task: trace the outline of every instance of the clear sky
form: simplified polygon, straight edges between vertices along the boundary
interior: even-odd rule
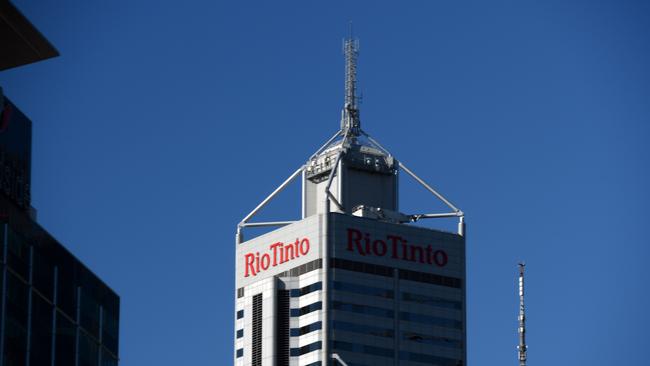
[[[227,365],[232,363],[235,224],[338,128],[343,95],[343,61],[340,45],[350,19],[361,42],[359,63],[362,127],[467,213],[468,247],[468,356],[470,365],[516,365],[516,262],[527,261],[529,365],[647,365],[650,296],[647,271],[650,188],[650,2],[646,1],[331,1],[13,1],[61,52],[59,58],[0,73],[0,83],[9,97],[33,120],[33,205],[38,209],[39,221],[121,296],[121,366]],[[439,207],[420,187],[402,180],[402,210],[408,212]],[[300,213],[296,186],[265,212],[268,217],[291,219]]]

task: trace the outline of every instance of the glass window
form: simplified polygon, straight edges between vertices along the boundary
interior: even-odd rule
[[[30,247],[26,239],[21,235],[9,228],[7,232],[7,262],[10,268],[16,272],[23,279],[27,281],[29,277]]]
[[[244,316],[244,310],[238,310],[236,314],[236,318],[238,319],[242,319]]]
[[[459,340],[449,338],[430,335],[419,334],[414,332],[404,332],[403,335],[403,339],[407,341],[438,346],[445,347],[462,349],[462,342]]]
[[[450,300],[424,295],[404,292],[402,295],[402,300],[412,302],[433,306],[437,307],[453,309],[462,309],[462,304],[460,301],[456,301]]]
[[[332,288],[338,291],[364,295],[375,296],[392,299],[394,296],[394,291],[392,290],[362,285],[349,283],[338,281],[332,281]]]
[[[100,322],[100,305],[95,298],[95,294],[92,293],[92,288],[89,286],[85,286],[80,289],[80,325],[89,333],[96,338],[99,338]]]
[[[58,310],[56,313],[57,318],[56,323],[55,355],[55,366],[67,366],[74,365],[75,361],[75,343],[76,329],[71,321]]]
[[[30,366],[51,366],[52,332],[52,326],[53,306],[37,293],[33,292],[32,297],[31,343],[30,362]]]
[[[44,248],[39,246],[34,248],[33,261],[33,268],[32,272],[33,278],[33,284],[36,289],[51,302],[53,301],[54,281],[54,264],[52,260],[52,255]]]
[[[301,356],[302,355],[312,352],[316,350],[320,350],[322,347],[322,343],[323,342],[319,341],[297,348],[292,348],[289,354],[293,357]]]
[[[460,360],[424,354],[402,351],[399,354],[400,360],[416,362],[432,364],[443,366],[462,366],[463,364],[462,360]]]
[[[345,303],[337,301],[332,301],[332,307],[334,310],[338,310],[356,313],[362,314],[366,314],[381,317],[394,318],[394,311],[391,309],[380,308],[371,306],[353,304]]]
[[[117,358],[115,357],[111,354],[104,348],[102,348],[102,356],[101,366],[116,366],[118,365]]]
[[[102,307],[102,343],[110,352],[116,355],[118,354],[119,320],[119,297],[112,295],[103,302]]]
[[[243,356],[243,348],[239,348],[241,349],[237,349],[236,352],[236,357],[239,358]]]
[[[79,366],[97,366],[99,353],[99,347],[98,343],[93,340],[89,335],[82,331],[79,335]]]
[[[319,321],[299,328],[292,328],[290,332],[291,337],[295,337],[307,334],[314,331],[322,329],[322,323],[323,322]]]
[[[291,316],[293,317],[297,317],[322,309],[322,302],[318,301],[320,302],[313,303],[309,305],[299,308],[291,309]]]
[[[6,315],[5,322],[5,343],[4,347],[5,353],[5,366],[22,366],[26,363],[28,307],[28,287],[23,281],[7,271]]]
[[[238,329],[236,332],[236,337],[237,339],[242,338],[244,333],[243,329]]]
[[[401,312],[400,315],[401,320],[419,323],[429,324],[438,326],[451,328],[458,329],[462,329],[462,323],[458,320],[436,317],[413,313]]]
[[[299,297],[313,292],[316,291],[322,290],[322,282],[317,282],[310,285],[303,287],[299,289],[294,289],[290,290],[291,296],[292,297]]]
[[[394,358],[394,351],[391,349],[360,344],[344,342],[340,341],[333,341],[332,344],[334,349],[366,354],[371,355]]]
[[[334,320],[332,324],[333,329],[341,330],[349,332],[362,334],[375,336],[392,338],[394,336],[394,332],[392,329],[382,328],[371,326],[340,321]]]

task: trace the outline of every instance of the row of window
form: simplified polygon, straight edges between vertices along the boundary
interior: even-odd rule
[[[319,321],[299,328],[292,328],[290,331],[290,336],[295,337],[304,335],[314,331],[322,329],[322,323],[323,322]]]
[[[28,357],[31,365],[46,364],[51,365],[54,354],[55,366],[65,366],[77,363],[81,366],[95,366],[100,364],[101,359],[101,366],[117,365],[117,359],[105,343],[100,343],[98,337],[82,326],[80,314],[74,318],[65,313],[17,275],[4,264],[0,264],[0,291],[0,299],[5,297],[5,311],[0,323],[4,323],[4,356],[7,361],[6,365],[25,365]],[[102,316],[101,310],[96,321],[102,326]],[[27,348],[28,342],[30,346],[29,355]]]
[[[294,297],[298,297],[306,295],[313,292],[322,290],[322,282],[317,282],[310,285],[308,285],[299,289],[294,289],[290,290],[290,296],[296,298]]]
[[[391,267],[361,262],[354,261],[338,258],[332,258],[330,262],[331,264],[331,268],[334,268],[363,273],[388,277],[394,277],[394,271],[398,271],[399,279],[431,284],[455,288],[461,288],[462,284],[462,280],[458,278],[408,270],[400,269],[395,269]]]
[[[381,308],[372,306],[346,303],[338,301],[332,301],[332,309],[360,314],[364,314],[369,315],[394,319],[394,311],[391,309]],[[427,324],[456,329],[462,329],[462,322],[457,320],[437,317],[414,313],[404,312],[400,312],[400,320],[426,324]]]
[[[366,345],[339,341],[333,341],[332,344],[334,353],[339,350],[370,355],[390,358],[394,358],[394,349]],[[404,351],[399,351],[399,359],[405,361],[410,361],[437,365],[442,366],[462,366],[463,364],[462,360],[455,359],[419,353]]]
[[[400,295],[402,295],[402,300],[422,304],[438,307],[444,308],[455,309],[459,310],[462,309],[462,303],[459,301],[449,300],[437,297],[430,296],[426,295],[404,292]]]
[[[349,293],[380,297],[390,299],[394,298],[394,291],[389,289],[368,286],[337,281],[332,281],[332,288],[335,290]],[[442,298],[404,292],[401,294],[402,300],[439,307],[453,309],[462,309],[462,304],[460,301],[448,300]]]
[[[352,323],[334,320],[332,323],[332,328],[336,330],[342,330],[348,332],[356,333],[375,336],[391,338],[395,337],[394,336],[394,331],[391,329],[383,328],[372,326]]]
[[[314,351],[319,350],[322,348],[322,341],[318,341],[298,348],[291,348],[290,353],[291,357],[297,357]]]
[[[410,341],[418,343],[427,344],[437,346],[453,348],[462,349],[462,342],[459,340],[443,337],[434,336],[430,335],[424,335],[416,333],[411,332],[407,332],[402,334],[404,340]]]
[[[298,317],[304,315],[305,315],[314,311],[321,310],[322,308],[322,302],[320,301],[315,303],[314,303],[304,306],[300,308],[294,308],[290,310],[290,315],[293,317]]]
[[[404,312],[400,312],[400,318],[401,320],[424,324],[429,324],[437,326],[458,329],[462,329],[462,322],[457,320],[450,319],[431,316],[421,314]]]
[[[332,289],[343,292],[373,296],[376,296],[390,299],[394,298],[394,291],[391,290],[350,283],[338,281],[332,281]]]

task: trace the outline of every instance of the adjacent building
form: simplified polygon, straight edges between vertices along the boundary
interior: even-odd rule
[[[239,224],[237,229],[234,358],[235,366],[313,366],[346,364],[350,366],[420,366],[424,365],[461,366],[466,364],[465,227],[462,212],[405,166],[362,129],[356,97],[356,71],[357,41],[348,38],[345,43],[346,65],[346,95],[340,130],[303,165]],[[302,184],[302,219],[295,221],[251,222],[258,211],[289,184],[298,178]],[[400,212],[398,184],[402,173],[411,176],[450,208],[449,212],[429,214],[405,214]],[[448,232],[418,226],[414,223],[422,218],[459,218],[458,232]],[[280,228],[247,240],[243,233],[248,227],[276,227]]]
[[[118,364],[119,324],[120,298],[104,283],[36,222],[36,212],[31,203],[31,157],[32,123],[26,115],[2,93],[0,87],[0,366],[113,366]],[[51,45],[10,2],[0,0],[0,40],[3,50],[0,54],[0,70],[16,67],[59,55]]]

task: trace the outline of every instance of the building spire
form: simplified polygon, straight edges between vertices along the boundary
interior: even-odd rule
[[[359,41],[353,37],[352,28],[352,23],[350,23],[350,33],[348,38],[344,40],[343,49],[345,57],[345,103],[342,113],[341,128],[345,135],[359,136],[360,132],[360,123],[356,92],[357,57],[358,57]]]
[[[519,329],[518,327],[519,339],[518,351],[519,365],[522,366],[526,366],[527,356],[527,348],[525,336],[526,335],[525,320],[524,291],[524,275],[525,263],[519,263],[519,298],[520,302],[519,311]]]

